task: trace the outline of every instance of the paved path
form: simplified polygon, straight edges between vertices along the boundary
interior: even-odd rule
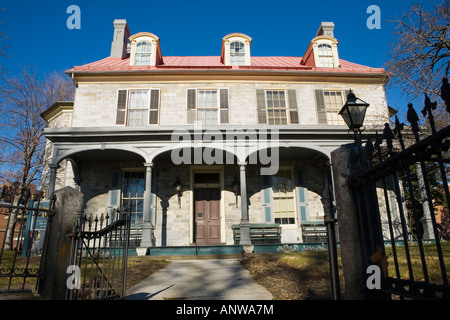
[[[128,290],[126,300],[272,300],[272,295],[264,288],[256,283],[251,277],[248,271],[243,268],[237,259],[212,259],[210,260],[180,260],[174,261],[167,267],[158,271],[145,280]]]

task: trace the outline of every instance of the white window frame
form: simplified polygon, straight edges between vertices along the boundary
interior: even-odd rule
[[[151,65],[152,61],[152,54],[153,46],[151,41],[147,40],[142,40],[137,42],[136,43],[135,63],[136,66],[146,66]],[[150,51],[146,52],[139,52],[138,49],[140,44],[144,44],[142,43],[147,43],[148,49]],[[146,59],[147,63],[138,63],[138,56],[144,56],[148,57]],[[142,59],[139,61],[140,62]]]
[[[334,89],[323,89],[323,93],[324,103],[327,120],[327,124],[330,125],[346,125],[344,120],[343,119],[339,114],[340,111],[345,102],[345,92],[344,90]],[[341,101],[334,104],[336,108],[330,108],[330,104],[328,103],[327,94],[332,93],[340,93],[341,97]]]
[[[245,57],[246,58],[245,42],[237,40],[232,40],[234,41],[230,42],[230,65],[235,65],[242,66],[246,65]],[[241,52],[237,53],[232,51],[232,48],[231,48],[234,43],[239,43],[243,50],[243,52]],[[239,61],[234,61],[235,57],[239,57]]]
[[[279,223],[282,227],[293,227],[297,228],[298,224],[297,200],[295,175],[294,170],[296,168],[289,166],[285,166],[287,167],[281,166],[283,167],[279,167],[279,171],[289,171],[290,173],[293,188],[291,192],[292,192],[292,202],[294,218],[294,223],[283,224],[281,220]],[[275,198],[275,194],[273,184],[273,177],[276,175],[273,175],[271,181],[271,193],[273,209],[273,214],[272,212],[274,222],[277,223],[276,221],[277,217],[276,218]]]
[[[330,44],[326,43],[322,43],[318,45],[319,66],[322,67],[326,67],[331,68],[335,67],[334,62],[333,46]],[[326,47],[326,49],[322,48]]]
[[[195,123],[200,123],[199,116],[199,109],[205,110],[207,108],[199,108],[199,95],[199,91],[216,91],[217,95],[217,108],[214,109],[217,111],[217,121],[214,125],[225,125],[230,123],[230,109],[229,92],[229,88],[188,88],[187,90],[195,90],[195,109],[188,109],[188,95],[186,90],[186,110],[189,111],[195,111]],[[220,96],[221,90],[227,90],[227,100],[228,108],[221,108],[221,100]],[[229,122],[225,123],[221,123],[221,112],[228,112],[227,118]],[[213,110],[212,107],[208,109]]]
[[[148,91],[148,96],[149,100],[147,108],[142,110],[146,110],[146,120],[141,126],[155,126],[159,125],[160,121],[161,105],[161,90],[158,88],[131,88],[129,89],[118,89],[116,96],[116,118],[117,116],[117,103],[119,96],[119,91],[123,90],[127,90],[126,96],[125,111],[125,115],[124,124],[116,124],[116,126],[133,127],[137,126],[130,126],[129,123],[130,98],[130,93],[133,91]],[[158,115],[157,118],[157,123],[153,124],[150,124],[150,116],[152,109],[150,109],[152,101],[151,100],[151,94],[152,90],[158,90],[158,108],[153,110],[157,110]]]
[[[265,89],[265,102],[266,110],[267,124],[270,125],[286,125],[290,124],[290,117],[289,112],[288,97],[287,90],[283,89]],[[273,124],[269,123],[269,114],[268,97],[267,93],[270,92],[274,92],[272,91],[284,92],[284,101],[285,107],[283,108],[276,108],[280,110],[282,109],[285,110],[286,116],[286,123],[284,124]],[[272,106],[271,109],[275,109]]]
[[[145,180],[146,178],[145,173],[145,169],[141,168],[127,168],[122,170],[122,172],[121,191],[120,189],[121,197],[120,202],[123,207],[126,200],[132,201],[136,201],[136,202],[140,200],[142,201],[142,210],[144,210],[145,192]],[[127,174],[128,173],[139,173],[143,175],[144,181],[144,189],[142,195],[142,196],[137,197],[139,196],[128,194],[127,196],[124,192],[125,180],[125,174]],[[144,213],[144,211],[142,211],[142,219],[141,223],[136,223],[136,219],[135,222],[133,225],[142,225],[143,221]],[[139,212],[135,211],[130,214],[135,215]]]

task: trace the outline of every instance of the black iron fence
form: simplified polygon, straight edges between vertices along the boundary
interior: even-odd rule
[[[30,194],[27,190],[16,206],[10,203],[0,202],[0,217],[2,221],[0,233],[1,237],[0,258],[0,292],[30,292],[38,289],[39,280],[44,276],[45,263],[41,258],[45,253],[47,243],[45,240],[51,227],[51,223],[54,212],[54,198],[49,201],[42,201],[38,199],[30,199]]]
[[[70,257],[71,264],[68,268],[69,273],[72,272],[72,276],[68,280],[67,285],[66,298],[72,300],[105,300],[120,299],[124,297],[126,288],[126,275],[128,251],[130,238],[130,218],[131,214],[130,210],[115,210],[105,215],[97,216],[89,215],[91,216],[81,215],[75,224],[73,232],[69,235],[72,239],[71,258]]]
[[[420,126],[418,117],[412,105],[408,106],[407,120],[411,124],[407,129],[397,118],[393,131],[387,123],[382,134],[376,135],[373,142],[370,138],[366,144],[353,153],[352,164],[358,173],[350,181],[353,192],[359,224],[364,277],[368,282],[371,273],[366,271],[372,265],[377,265],[382,272],[380,288],[369,287],[366,282],[360,285],[368,298],[397,299],[450,299],[450,287],[448,281],[448,271],[450,267],[450,242],[443,240],[442,229],[449,227],[444,224],[450,205],[448,180],[448,151],[450,147],[450,125],[437,131],[432,112],[437,107],[426,95],[424,108],[422,112],[428,119],[428,125]]]

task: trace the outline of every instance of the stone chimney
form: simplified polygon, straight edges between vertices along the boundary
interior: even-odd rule
[[[335,26],[333,22],[322,22],[320,26],[316,36],[320,36],[322,35],[329,36],[334,38],[334,26]]]
[[[110,57],[115,58],[125,59],[128,55],[127,51],[128,39],[130,36],[130,32],[127,23],[125,19],[115,19],[114,22],[114,36],[111,48],[111,52]]]

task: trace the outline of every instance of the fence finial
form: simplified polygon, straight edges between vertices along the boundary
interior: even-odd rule
[[[413,107],[412,103],[409,103],[408,105],[407,118],[408,122],[410,122],[412,127],[412,131],[414,132],[418,132],[419,130],[418,122],[419,120],[418,116],[416,112]]]
[[[441,98],[443,99],[446,105],[446,109],[450,114],[450,86],[446,77],[445,76],[442,80],[442,85],[440,91]]]
[[[393,140],[395,136],[394,135],[388,123],[385,123],[385,127],[383,131],[383,138],[386,140],[388,151],[389,149],[389,153],[391,153],[393,148]]]
[[[365,151],[365,155],[367,162],[369,166],[370,167],[372,163],[374,148],[374,146],[371,138],[369,136],[369,138],[366,143],[364,151]]]

